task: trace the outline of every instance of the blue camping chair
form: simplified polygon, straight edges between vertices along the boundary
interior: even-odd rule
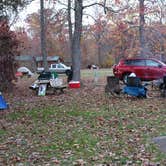
[[[8,107],[7,103],[6,102],[1,93],[0,91],[0,110],[7,109]]]
[[[122,92],[125,94],[127,94],[131,96],[137,97],[141,97],[146,98],[147,96],[147,88],[145,86],[147,85],[142,85],[141,82],[140,78],[136,77],[129,77],[128,76],[126,85],[123,89]]]

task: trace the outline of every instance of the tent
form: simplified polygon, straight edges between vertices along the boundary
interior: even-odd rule
[[[20,72],[24,74],[27,74],[31,76],[34,74],[26,67],[21,67],[17,69],[17,72]]]

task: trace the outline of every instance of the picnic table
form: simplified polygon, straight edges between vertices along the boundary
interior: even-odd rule
[[[51,73],[52,72],[44,72],[46,73],[42,73],[38,78],[30,87],[30,89],[36,90],[36,93],[40,96],[45,96],[47,92],[50,92],[51,90],[52,94],[53,94],[59,91],[59,95],[60,93],[64,93],[64,89],[67,88],[67,85],[63,84],[63,80],[56,75]]]
[[[53,95],[54,94],[59,92],[59,94],[64,93],[64,89],[68,88],[67,87],[67,85],[63,84],[57,84],[52,82],[57,82],[58,79],[53,79],[51,80],[42,80],[38,81],[38,87],[39,85],[38,91],[38,95],[41,96],[45,95],[46,93],[51,91]],[[43,91],[43,92],[40,91],[44,90]],[[41,86],[41,90],[40,88]]]

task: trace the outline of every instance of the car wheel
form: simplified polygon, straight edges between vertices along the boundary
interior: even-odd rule
[[[125,73],[123,76],[123,83],[126,84],[127,84],[127,79],[130,74],[131,73]]]
[[[68,77],[70,75],[72,71],[70,70],[66,70],[66,72],[65,72]]]

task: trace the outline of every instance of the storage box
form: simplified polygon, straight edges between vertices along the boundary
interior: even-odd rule
[[[69,87],[72,88],[80,88],[80,82],[78,81],[70,81],[69,83]]]

